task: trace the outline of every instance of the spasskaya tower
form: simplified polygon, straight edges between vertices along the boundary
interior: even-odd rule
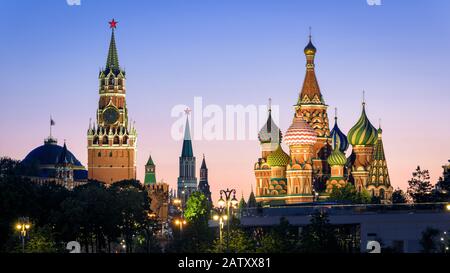
[[[99,99],[98,108],[96,114],[96,123],[89,124],[88,135],[88,175],[89,179],[96,180],[109,184],[127,179],[136,179],[136,144],[137,134],[133,124],[130,123],[128,117],[128,111],[126,103],[125,72],[119,65],[118,55],[115,40],[115,31],[117,23],[114,19],[109,23],[112,32],[106,66],[99,74]]]

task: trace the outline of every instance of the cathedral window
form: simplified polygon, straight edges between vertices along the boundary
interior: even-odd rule
[[[98,152],[98,157],[101,157],[101,152]]]
[[[108,144],[108,138],[109,137],[105,136],[103,138],[102,144]]]
[[[113,143],[117,145],[119,144],[119,137],[117,136],[114,137],[114,142]]]

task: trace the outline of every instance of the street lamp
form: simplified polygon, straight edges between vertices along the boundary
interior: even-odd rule
[[[228,218],[227,214],[224,214],[224,207],[222,207],[217,209],[218,214],[216,214],[213,216],[213,220],[219,222],[219,234],[220,248],[222,252],[223,248],[223,233],[224,221],[227,221],[228,219]]]
[[[22,251],[24,254],[25,250],[25,238],[27,237],[28,233],[28,231],[31,227],[31,225],[28,218],[26,217],[21,217],[16,225],[16,229],[20,232],[20,235],[22,243]]]
[[[180,232],[180,241],[182,238],[182,234],[183,226],[187,224],[186,220],[182,218],[178,219],[175,220],[175,224],[178,228],[179,226]]]
[[[218,202],[219,206],[219,207],[222,211],[226,208],[226,219],[222,219],[227,222],[227,251],[229,250],[229,246],[230,226],[230,209],[232,208],[236,208],[238,203],[238,201],[236,198],[236,191],[235,189],[231,189],[231,190],[227,188],[226,190],[221,190],[220,193],[220,198]]]

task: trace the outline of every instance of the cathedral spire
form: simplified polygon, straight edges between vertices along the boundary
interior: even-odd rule
[[[116,46],[115,37],[115,29],[117,25],[117,23],[113,18],[109,23],[112,30],[111,38],[110,43],[107,60],[106,67],[106,69],[119,70],[120,70],[119,65],[118,55]]]
[[[310,27],[309,41],[307,45],[304,49],[304,53],[306,57],[306,73],[303,85],[297,105],[308,104],[324,104],[322,96],[317,79],[315,73],[315,67],[314,60],[317,50],[313,44],[312,41],[311,29]]]

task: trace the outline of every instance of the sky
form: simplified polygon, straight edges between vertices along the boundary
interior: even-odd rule
[[[116,38],[120,64],[127,72],[127,104],[130,117],[135,121],[138,134],[137,172],[139,180],[144,178],[144,166],[150,152],[156,164],[157,178],[175,187],[182,141],[172,138],[171,129],[178,118],[171,116],[171,110],[178,105],[193,107],[195,97],[201,97],[204,105],[217,105],[225,110],[225,105],[266,105],[269,97],[279,109],[279,125],[284,132],[292,120],[293,110],[304,78],[305,68],[304,47],[307,43],[310,25],[316,49],[316,73],[325,101],[329,106],[328,114],[332,117],[334,108],[339,107],[339,127],[346,133],[357,121],[361,112],[362,89],[366,92],[367,115],[376,127],[380,118],[392,186],[406,189],[408,180],[417,165],[430,170],[433,183],[442,175],[442,167],[450,158],[450,107],[450,79],[449,75],[450,53],[450,0],[382,0],[379,6],[368,5],[366,0],[331,1],[269,0],[167,0],[156,1],[82,0],[80,6],[69,6],[65,0],[0,0],[0,35],[1,114],[0,155],[22,159],[49,135],[49,115],[56,121],[53,132],[61,145],[66,140],[68,147],[83,164],[87,165],[86,135],[90,118],[95,118],[98,101],[98,72],[105,64],[111,32],[108,23],[113,17],[117,21]],[[194,135],[193,147],[197,160],[197,173],[205,153],[213,199],[217,200],[219,189],[234,188],[247,197],[254,182],[253,166],[260,154],[258,140],[206,140]]]

